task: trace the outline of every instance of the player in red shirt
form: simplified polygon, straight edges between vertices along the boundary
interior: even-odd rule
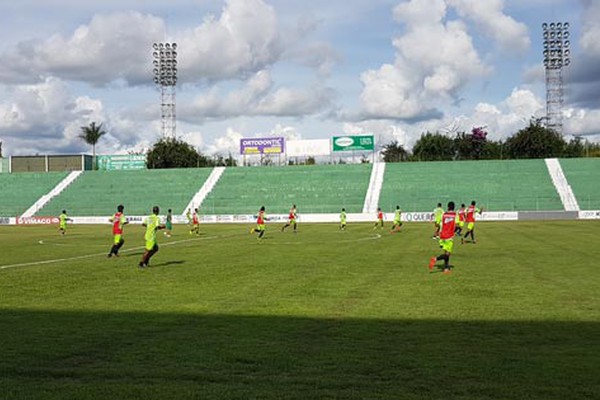
[[[451,201],[448,205],[447,211],[442,216],[441,220],[439,245],[445,252],[437,257],[431,257],[429,264],[429,269],[433,271],[436,261],[440,260],[444,260],[443,273],[448,274],[451,272],[449,262],[450,257],[453,250],[453,239],[455,231],[455,227],[458,216],[454,210],[455,206],[455,203]]]
[[[257,216],[257,224],[256,228],[252,228],[250,231],[251,234],[257,232],[258,232],[258,239],[260,239],[264,236],[265,230],[265,222],[267,218],[266,219],[265,212],[265,206],[261,206],[261,207]]]
[[[466,207],[464,203],[460,205],[462,206],[461,207],[458,212],[458,216],[459,218],[455,232],[456,235],[461,236],[462,231],[464,227],[466,219]]]
[[[377,211],[377,220],[375,224],[373,229],[375,230],[379,224],[380,229],[383,229],[384,225],[384,214],[381,209],[382,208],[378,208]]]
[[[472,201],[470,206],[467,208],[466,215],[467,231],[464,236],[461,240],[461,244],[463,244],[470,234],[472,240],[472,244],[476,244],[474,233],[475,213],[481,214],[483,210],[476,207],[476,202]]]
[[[284,232],[285,228],[289,227],[289,226],[293,225],[293,230],[295,234],[297,231],[297,209],[295,204],[293,204],[293,205],[289,212],[289,220],[281,229],[282,232]]]
[[[194,234],[198,235],[200,234],[199,229],[199,221],[198,208],[195,208],[193,213],[192,216],[192,227],[189,233],[190,233],[190,235]]]
[[[128,220],[123,213],[124,209],[124,205],[117,205],[117,211],[109,220],[112,224],[112,231],[114,238],[113,245],[108,255],[108,259],[113,256],[118,257],[118,252],[124,243],[124,239],[122,238],[123,230],[124,225],[128,224]]]

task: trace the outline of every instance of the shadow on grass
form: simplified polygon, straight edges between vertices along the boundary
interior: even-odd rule
[[[304,399],[327,398],[361,399],[382,398],[399,399],[447,398],[473,399],[477,398],[516,399],[531,398],[552,399],[599,398],[600,350],[599,323],[485,321],[319,319],[272,316],[202,315],[191,314],[48,312],[0,310],[0,391],[4,398],[84,399],[127,398],[163,399],[256,398],[272,399],[289,398]]]

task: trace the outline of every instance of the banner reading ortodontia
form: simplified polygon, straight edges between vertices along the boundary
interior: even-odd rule
[[[273,137],[269,138],[244,138],[240,140],[240,154],[243,155],[268,154],[282,154],[285,150],[285,139],[282,137]]]

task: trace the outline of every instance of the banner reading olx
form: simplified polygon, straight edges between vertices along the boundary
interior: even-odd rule
[[[284,146],[285,140],[283,137],[273,137],[271,138],[246,138],[240,140],[240,154],[244,155],[259,154],[282,154],[285,150]]]
[[[374,150],[374,135],[368,135],[366,136],[349,136],[333,137],[333,151],[341,151],[364,150]]]

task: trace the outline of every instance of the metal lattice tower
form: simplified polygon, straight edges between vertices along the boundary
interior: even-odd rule
[[[160,87],[161,97],[161,114],[162,132],[163,138],[176,138],[176,94],[177,72],[177,63],[176,59],[177,55],[177,43],[153,43],[153,64],[154,82]]]
[[[562,119],[563,113],[564,95],[562,67],[567,67],[570,63],[570,57],[569,22],[552,22],[542,24],[543,34],[543,51],[545,72],[546,92],[546,127],[552,129],[560,134],[563,134],[563,123]]]

